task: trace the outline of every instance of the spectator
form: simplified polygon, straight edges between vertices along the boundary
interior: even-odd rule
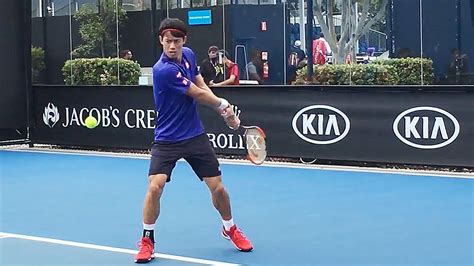
[[[409,58],[413,56],[412,53],[412,51],[408,48],[401,48],[398,53],[398,58]]]
[[[290,50],[290,54],[288,60],[288,67],[287,84],[291,84],[296,78],[296,71],[301,68],[305,66],[307,62],[305,62],[306,55],[304,51],[301,48],[301,41],[297,40],[291,48]]]
[[[250,62],[246,65],[246,70],[245,75],[247,80],[254,80],[258,81],[259,84],[263,84],[264,81],[260,75],[262,67],[261,68],[262,63],[259,51],[253,51],[251,54]]]
[[[120,58],[127,60],[132,60],[133,54],[132,56],[132,52],[129,50],[121,50],[120,53]]]
[[[224,79],[224,67],[218,63],[217,53],[218,51],[218,47],[213,45],[208,48],[208,58],[204,59],[201,63],[200,68],[200,73],[202,76],[206,84],[209,85],[212,80],[215,83],[222,82]]]
[[[447,78],[450,84],[469,84],[469,66],[468,57],[466,54],[462,54],[460,50],[456,48],[455,48],[453,49],[452,50],[452,61],[449,66],[448,69],[448,74]]]
[[[325,34],[321,33],[319,39],[313,41],[312,50],[313,48],[313,63],[316,64],[320,65],[324,65],[326,62],[327,55],[328,55],[332,52],[327,41],[325,40],[324,35]]]
[[[212,81],[210,81],[210,85],[214,86],[231,85],[239,85],[240,76],[238,65],[231,61],[230,57],[227,51],[223,50],[219,50],[218,53],[219,60],[220,62],[222,58],[222,63],[225,67],[225,70],[227,74],[227,78],[223,81],[221,82],[215,83]]]

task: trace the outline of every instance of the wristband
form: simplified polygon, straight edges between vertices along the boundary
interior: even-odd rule
[[[220,105],[217,107],[222,110],[228,107],[229,106],[229,102],[225,99],[224,98],[220,98]]]

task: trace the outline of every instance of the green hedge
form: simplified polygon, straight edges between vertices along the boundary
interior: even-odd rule
[[[40,47],[36,47],[32,46],[31,49],[31,58],[32,76],[32,80],[33,84],[38,82],[40,72],[45,69],[44,56],[45,58],[45,51]]]
[[[375,84],[384,85],[394,85],[398,83],[398,78],[394,67],[385,65],[365,64],[350,65],[346,64],[339,65],[333,65],[315,66],[314,69],[313,82],[305,82],[307,67],[298,70],[295,84],[308,84],[331,85],[377,85]]]
[[[423,83],[426,85],[432,84],[434,80],[433,66],[433,62],[431,59],[421,58],[403,58],[401,59],[396,59],[376,60],[371,63],[373,64],[377,64],[393,66],[396,70],[398,76],[400,77],[398,85],[417,85],[421,84],[421,65],[423,65]]]
[[[137,85],[140,74],[140,65],[134,61],[115,58],[94,58],[90,59],[86,58],[80,58],[66,61],[62,69],[65,82],[68,85],[119,85],[117,76],[118,68],[120,71],[120,85]]]
[[[432,60],[428,59],[412,58],[398,59],[378,60],[368,64],[357,64],[347,65],[349,64],[334,65],[314,66],[314,71],[313,80],[309,82],[306,80],[307,66],[297,71],[297,77],[294,84],[300,85],[305,84],[334,85],[415,85],[421,84],[420,75],[421,64],[423,61],[424,79],[424,85],[433,84],[433,73]]]

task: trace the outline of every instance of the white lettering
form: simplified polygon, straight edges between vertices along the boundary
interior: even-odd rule
[[[109,110],[104,108],[103,110],[102,108],[102,127],[109,127],[111,123],[110,116],[110,112]]]
[[[316,133],[312,125],[313,119],[314,121],[315,115],[313,114],[309,115],[309,118],[307,114],[303,114],[302,116],[303,122],[303,134],[308,134],[308,129],[312,135],[316,135]]]
[[[236,141],[235,143],[233,139],[234,135],[232,134],[227,135],[229,136],[229,147],[227,148],[234,149],[238,149],[238,145],[237,147],[238,143]]]
[[[416,128],[416,124],[418,123],[420,117],[414,117],[412,121],[411,118],[411,117],[406,116],[405,119],[405,137],[407,138],[411,138],[411,134],[413,134],[414,137],[418,139],[420,136]]]
[[[217,144],[219,148],[226,148],[228,144],[228,140],[226,135],[222,134],[219,134],[217,138]]]
[[[426,139],[430,138],[433,139],[437,139],[439,133],[442,139],[448,139],[447,129],[443,117],[435,117],[435,120],[430,137],[429,117],[421,117],[422,129],[422,138]],[[419,133],[416,128],[416,126],[420,120],[420,117],[405,117],[405,137],[410,139],[413,134],[413,137],[417,139],[421,138]]]
[[[67,106],[65,109],[65,120],[63,124],[62,125],[63,127],[67,127],[69,122],[69,109]]]
[[[153,129],[154,127],[154,123],[153,123],[157,114],[155,110],[147,110],[147,128],[149,129]]]
[[[73,123],[74,121],[78,127],[79,126],[81,125],[79,120],[77,112],[75,108],[73,108],[72,111],[71,116],[71,120],[69,125],[72,125]]]
[[[423,134],[423,138],[426,139],[429,137],[429,118],[427,117],[422,117]]]
[[[218,148],[237,149],[245,149],[243,136],[239,135],[235,135],[239,138],[236,139],[234,134],[220,134],[216,135],[211,133],[207,133],[208,137],[214,148]]]
[[[431,139],[436,139],[439,131],[441,133],[441,137],[444,139],[448,139],[448,136],[444,120],[442,117],[435,117],[435,120],[432,133],[431,135]]]
[[[208,135],[209,140],[212,144],[214,148],[218,148],[217,147],[215,140],[216,138],[215,134],[210,133],[206,134]]]
[[[119,127],[120,123],[120,120],[118,116],[120,112],[119,109],[113,109],[111,105],[110,108],[112,111],[112,116],[115,122],[116,123],[112,123],[112,126],[116,128]]]
[[[81,124],[82,125],[84,126],[85,125],[85,121],[84,121],[87,117],[89,114],[89,109],[85,108],[82,108],[79,113],[79,117]],[[84,113],[85,111],[85,115]]]
[[[254,149],[259,150],[261,149],[258,143],[258,141],[261,137],[258,135],[247,135],[247,147],[249,147],[249,149]],[[251,145],[248,144],[249,140],[251,140]]]
[[[101,111],[100,113],[99,109],[95,108],[92,108],[89,113],[89,115],[94,116],[97,120],[100,125],[101,119]]]
[[[128,109],[125,113],[125,123],[127,127],[132,128],[134,127],[129,123],[129,117],[130,113],[134,114],[136,112],[132,109]]]
[[[136,128],[146,128],[144,120],[145,116],[145,112],[142,110],[136,110]]]
[[[324,130],[324,118],[323,114],[318,114],[318,134],[321,135],[323,134]]]
[[[325,135],[330,135],[331,131],[331,129],[334,129],[334,134],[339,137],[340,133],[338,125],[336,116],[334,114],[330,114],[332,115],[329,115],[328,123],[326,129]]]

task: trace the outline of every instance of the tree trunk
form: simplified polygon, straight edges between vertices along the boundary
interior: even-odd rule
[[[327,23],[322,14],[322,0],[317,0],[314,9],[314,13],[326,38],[333,53],[333,63],[340,64],[344,63],[347,55],[351,53],[354,64],[357,50],[357,42],[363,33],[367,32],[374,23],[383,17],[387,6],[388,0],[380,0],[382,3],[380,8],[374,17],[369,16],[370,4],[371,0],[362,0],[362,10],[360,10],[361,16],[359,17],[355,9],[356,0],[341,0],[341,32],[339,41],[336,37],[333,9],[337,0],[328,0]]]
[[[100,43],[101,55],[102,58],[106,57],[105,56],[105,41],[102,39]]]

